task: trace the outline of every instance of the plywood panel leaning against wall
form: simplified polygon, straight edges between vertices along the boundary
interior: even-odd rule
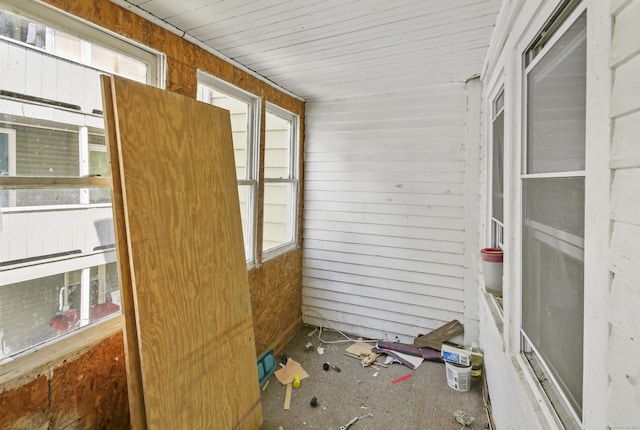
[[[118,270],[122,309],[125,327],[123,331],[127,378],[127,387],[131,429],[143,429],[147,428],[144,407],[144,401],[135,311],[131,274],[130,270]],[[125,225],[126,221],[124,209],[120,170],[118,163],[111,163],[111,186],[112,204],[114,225],[122,226],[116,230],[116,239],[117,257],[119,261],[128,262],[129,258]],[[102,75],[101,82],[104,110],[105,134],[108,154],[118,154],[113,97],[110,78]]]
[[[148,428],[218,428],[257,429],[262,421],[250,300],[233,157],[229,112],[186,97],[118,78],[111,78],[113,106],[105,106],[105,111],[113,109],[116,135],[108,138],[117,142],[118,153],[110,152],[111,163],[119,169],[124,225],[116,225],[116,230],[125,228],[129,261],[119,261],[121,271],[130,271],[146,420]]]

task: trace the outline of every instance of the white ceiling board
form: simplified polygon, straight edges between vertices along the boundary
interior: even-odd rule
[[[133,11],[150,14],[193,37],[214,50],[306,100],[373,94],[454,81],[462,81],[481,71],[492,32],[502,0],[186,0],[126,0]]]

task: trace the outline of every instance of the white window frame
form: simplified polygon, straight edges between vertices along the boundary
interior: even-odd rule
[[[197,74],[198,83],[247,103],[249,107],[248,116],[246,173],[245,178],[237,180],[238,185],[250,186],[252,197],[248,204],[247,236],[245,240],[247,259],[247,265],[250,267],[256,264],[257,248],[257,215],[259,180],[259,161],[261,106],[261,98],[253,94],[243,90],[225,81],[198,69]],[[197,98],[202,101],[200,93]]]
[[[165,55],[135,42],[127,40],[118,34],[73,17],[50,6],[37,2],[18,0],[0,0],[0,8],[32,19],[70,34],[78,35],[82,39],[142,61],[147,67],[147,83],[161,88],[165,86],[166,64]],[[83,349],[88,344],[94,343],[113,335],[122,330],[122,313],[115,313],[98,322],[81,327],[31,347],[19,353],[0,360],[0,385]],[[115,249],[86,253],[79,257],[68,256],[39,261],[36,265],[21,264],[3,267],[2,285],[37,279],[44,276],[76,270],[83,270],[89,273],[87,268],[116,261]],[[109,188],[111,178],[73,177],[69,178],[25,177],[0,177],[0,187],[12,189],[21,188],[77,188],[81,190],[96,187]],[[69,113],[66,118],[84,128],[86,136],[87,126],[103,128],[105,123],[97,114],[77,113]],[[0,100],[3,110],[22,112],[32,103],[26,101]],[[38,112],[31,118],[50,119],[53,108],[38,105],[36,109],[26,109],[31,112]],[[79,141],[81,153],[88,153],[88,143],[86,138]],[[82,304],[82,319],[87,320],[88,302]],[[46,51],[28,44],[29,49]],[[49,210],[60,207],[53,206],[45,208]],[[12,39],[12,43],[23,44]],[[83,168],[78,165],[80,174]]]
[[[488,156],[487,162],[488,166],[487,173],[488,192],[487,196],[488,214],[488,233],[489,245],[498,247],[504,249],[504,222],[507,210],[505,203],[506,188],[504,179],[506,167],[505,159],[506,135],[506,127],[503,125],[503,164],[502,168],[503,176],[503,223],[493,217],[493,174],[495,167],[493,162],[494,144],[493,124],[497,116],[501,113],[503,114],[503,124],[507,125],[505,120],[506,112],[505,108],[506,96],[502,81],[497,90],[493,91],[489,98],[489,106],[490,118],[488,130]],[[502,96],[502,107],[496,112],[496,101]]]
[[[39,22],[73,35],[80,36],[84,42],[91,42],[139,60],[146,64],[148,72],[147,83],[154,86],[164,89],[166,80],[166,60],[164,54],[134,41],[126,39],[117,33],[107,29],[99,27],[87,21],[83,21],[53,7],[39,2],[20,0],[0,0],[0,8],[31,18]],[[89,62],[90,56],[85,58],[83,64],[93,67]],[[45,52],[48,50],[28,45],[31,49],[39,49]],[[51,34],[47,34],[49,40]]]
[[[263,252],[262,260],[265,261],[290,251],[296,248],[298,240],[298,214],[299,192],[299,165],[298,161],[299,147],[299,116],[278,106],[271,103],[266,103],[266,112],[272,114],[291,122],[289,142],[290,142],[288,178],[269,178],[265,175],[263,179],[264,184],[291,184],[291,196],[290,196],[292,208],[288,216],[291,217],[289,225],[290,231],[288,232],[291,240],[268,250]]]
[[[510,204],[516,206],[512,209],[515,215],[512,219],[514,242],[512,267],[517,276],[513,285],[517,285],[513,300],[509,302],[516,305],[516,310],[512,312],[514,328],[511,332],[511,344],[512,350],[520,367],[526,371],[526,379],[532,387],[539,403],[546,405],[543,411],[549,420],[562,428],[563,426],[558,414],[558,409],[563,409],[565,415],[574,420],[576,426],[581,426],[581,421],[569,403],[566,397],[542,360],[538,360],[545,373],[555,387],[554,395],[558,396],[564,404],[560,405],[551,401],[546,391],[539,382],[539,376],[527,359],[525,353],[533,352],[539,357],[522,331],[522,310],[520,305],[522,301],[522,249],[523,239],[522,235],[523,219],[523,181],[528,178],[545,178],[572,177],[579,176],[586,177],[585,170],[557,173],[548,173],[530,174],[526,173],[527,115],[527,95],[526,84],[528,72],[540,61],[566,31],[580,16],[587,9],[585,2],[581,2],[560,25],[546,44],[529,64],[525,66],[524,54],[528,47],[529,42],[523,37],[517,47],[517,52],[521,55],[514,55],[514,66],[511,70],[521,70],[517,78],[521,104],[518,108],[520,117],[518,142],[514,143],[515,148],[512,166],[511,176],[515,183],[515,197]],[[575,254],[576,246],[580,246],[581,238],[573,237],[566,237],[566,248],[570,253]],[[555,9],[561,2],[557,2],[544,17],[550,18]],[[533,33],[538,33],[532,24],[528,29]]]

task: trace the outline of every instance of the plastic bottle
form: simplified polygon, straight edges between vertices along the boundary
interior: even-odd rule
[[[482,372],[483,362],[483,356],[476,342],[473,342],[471,346],[471,365],[472,363],[471,375],[475,377],[480,376]]]

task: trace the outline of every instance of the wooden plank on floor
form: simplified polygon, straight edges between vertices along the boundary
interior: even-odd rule
[[[121,176],[122,200],[134,301],[147,426],[160,429],[191,428],[228,428],[254,430],[260,427],[262,418],[251,310],[234,161],[229,112],[182,96],[119,78],[111,78],[118,152],[110,154],[111,163],[118,163]]]
[[[127,382],[131,429],[146,429],[146,422],[138,341],[131,274],[127,264],[120,264],[119,278],[124,325],[125,358],[127,363]],[[119,163],[111,162],[111,179],[113,218],[115,227],[117,256],[120,262],[128,262],[129,258],[125,224],[125,220]],[[108,155],[112,161],[117,159],[117,147],[115,117],[114,117],[111,81],[109,77],[102,75],[101,79],[104,110],[105,132]]]
[[[288,383],[287,385],[286,383],[286,391],[284,404],[283,409],[285,410],[289,410],[290,408],[291,399],[292,395],[292,383]]]

